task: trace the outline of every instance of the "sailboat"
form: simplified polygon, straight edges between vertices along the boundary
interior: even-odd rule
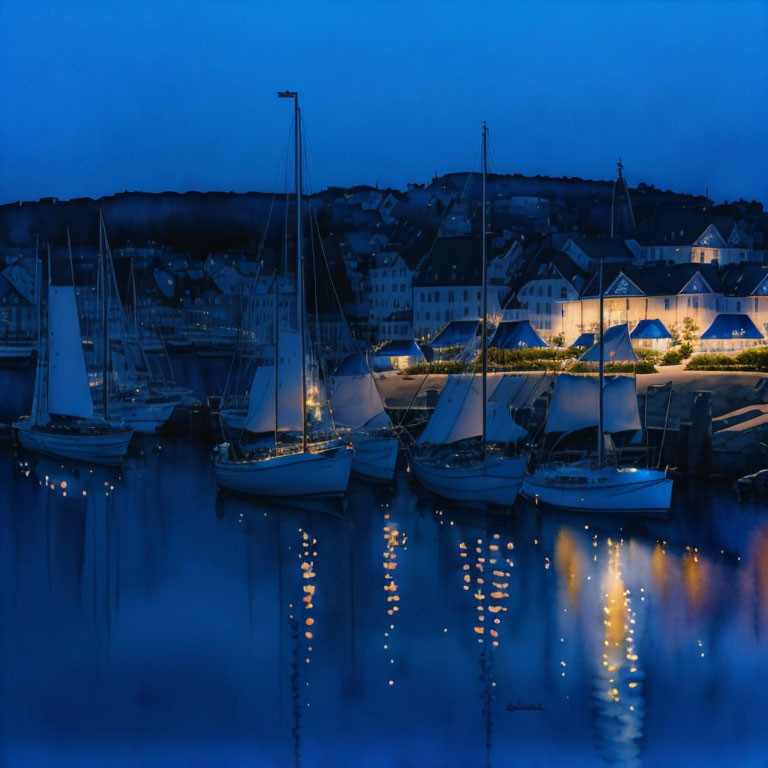
[[[13,425],[19,441],[25,449],[45,454],[100,464],[118,464],[125,455],[133,432],[130,426],[95,417],[85,364],[74,285],[52,285],[50,277],[50,250],[47,314],[47,326],[43,334],[41,326],[32,413],[17,420]]]
[[[357,354],[345,359],[329,380],[330,401],[335,425],[350,430],[354,453],[352,464],[352,472],[364,479],[391,483],[394,477],[398,453],[399,443],[389,416],[386,412],[372,373],[363,355]]]
[[[518,441],[528,433],[513,420],[506,402],[492,404],[489,415],[487,356],[488,349],[486,184],[487,168],[487,127],[484,122],[482,136],[482,278],[481,374],[479,385],[474,375],[449,377],[437,407],[411,456],[413,469],[421,484],[436,495],[452,501],[480,506],[512,506],[520,488],[528,456],[518,450]]]
[[[587,428],[597,428],[597,449],[594,456],[569,461],[567,456],[559,459],[550,449],[550,460],[537,466],[523,481],[522,495],[531,501],[556,508],[586,512],[650,515],[666,515],[670,510],[673,481],[666,477],[666,471],[655,468],[618,464],[618,452],[614,451],[615,462],[606,460],[606,443],[615,447],[614,436],[639,434],[640,426],[635,378],[623,376],[605,378],[605,359],[608,350],[612,360],[617,358],[615,351],[623,349],[634,357],[626,326],[617,327],[608,334],[604,327],[604,305],[603,262],[599,262],[599,331],[598,344],[586,353],[581,359],[599,361],[598,378],[563,374],[557,379],[545,426],[545,435],[555,435],[554,447],[561,445],[568,436]],[[611,213],[611,238],[613,234],[613,199]]]
[[[99,215],[99,270],[103,318],[101,357],[103,361],[109,360],[112,365],[103,367],[101,379],[91,390],[96,402],[101,402],[105,419],[127,424],[139,433],[152,434],[162,427],[170,418],[174,410],[182,402],[179,393],[158,390],[148,385],[149,365],[135,315],[132,329],[121,302],[115,279],[115,272],[103,217],[100,210]],[[134,313],[137,301],[133,268],[131,263]],[[137,368],[137,359],[147,371],[143,381]],[[113,334],[116,338],[117,351],[111,348]],[[109,391],[108,403],[104,395],[105,381]],[[109,332],[113,326],[118,333]]]
[[[248,431],[258,433],[273,429],[274,441],[272,446],[258,445],[252,448],[240,442],[218,444],[214,454],[214,470],[218,486],[238,492],[256,496],[282,498],[340,496],[346,492],[352,465],[353,454],[349,443],[334,433],[313,435],[312,442],[308,432],[307,411],[306,308],[302,243],[302,179],[301,114],[298,103],[298,92],[280,92],[277,97],[294,99],[295,161],[297,209],[297,279],[298,331],[275,329],[275,358],[273,367],[263,366],[256,370],[260,380],[252,385],[249,397],[249,411],[245,426]]]

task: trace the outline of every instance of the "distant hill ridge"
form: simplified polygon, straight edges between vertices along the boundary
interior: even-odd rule
[[[65,243],[68,226],[73,245],[92,246],[97,243],[97,214],[102,208],[112,246],[142,245],[153,241],[197,255],[231,249],[256,251],[269,224],[269,232],[281,233],[284,227],[286,198],[285,192],[189,192],[125,192],[99,198],[78,198],[67,201],[44,198],[35,202],[12,203],[0,206],[0,248],[24,248],[34,244],[35,236],[56,243]],[[488,179],[488,197],[535,196],[559,201],[570,209],[583,209],[610,199],[613,181],[558,177],[489,174]],[[404,191],[361,185],[349,188],[330,187],[311,196],[315,208],[320,211],[331,209],[336,201],[360,193],[377,193],[382,199],[390,194],[399,201],[429,193],[474,198],[480,195],[480,175],[472,172],[455,172],[436,177],[428,184],[412,184]],[[659,190],[650,185],[640,184],[630,190],[633,207],[662,205],[712,207],[712,202],[703,196]]]

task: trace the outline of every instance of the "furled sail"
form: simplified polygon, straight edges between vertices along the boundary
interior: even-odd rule
[[[277,425],[277,429],[290,430],[302,430],[303,406],[301,402],[301,376],[302,376],[300,335],[297,331],[283,330],[280,335],[278,346]],[[275,420],[275,365],[263,365],[256,370],[249,394],[249,406],[244,428],[256,433],[274,431],[276,427]]]
[[[437,405],[424,431],[419,438],[418,443],[446,444],[481,436],[482,432],[482,377],[471,374],[450,374]],[[497,402],[492,399],[493,394],[502,379],[502,375],[488,374],[487,381],[486,435],[489,442],[513,442],[528,433],[512,419],[506,399]]]
[[[390,426],[391,422],[384,410],[383,403],[372,374],[332,376],[331,381],[331,394],[330,399],[335,425],[356,429],[367,425],[371,427]]]
[[[592,376],[582,376],[570,374],[560,374],[557,379],[545,429],[546,433],[561,432],[569,432],[592,427],[597,427],[599,406],[599,378]],[[606,377],[604,385],[604,432],[611,433],[641,429],[639,415],[635,379],[627,376]]]
[[[604,335],[605,352],[604,357],[604,362],[637,362],[638,359],[632,347],[627,324],[613,326],[605,330]],[[600,343],[598,342],[581,356],[580,360],[584,362],[599,362],[600,354]]]
[[[49,351],[48,410],[54,414],[85,418],[93,416],[93,404],[89,388],[83,352],[75,293],[73,286],[49,286],[48,327]]]

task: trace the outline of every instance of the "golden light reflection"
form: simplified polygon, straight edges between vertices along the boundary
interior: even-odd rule
[[[473,563],[462,562],[462,589],[468,592],[472,586],[472,592],[475,603],[475,621],[472,629],[482,644],[488,636],[492,647],[498,647],[500,642],[500,615],[508,610],[505,602],[509,597],[509,584],[511,559],[502,555],[503,551],[511,552],[514,545],[510,542],[503,546],[499,534],[494,534],[486,544],[483,539],[477,539],[472,547],[475,556]],[[465,558],[469,550],[467,543],[459,542],[459,556]]]
[[[667,594],[670,582],[670,567],[668,558],[665,550],[661,543],[657,542],[651,557],[651,573],[657,592],[664,598]]]
[[[384,640],[383,647],[388,653],[390,664],[394,664],[394,658],[391,647],[393,633],[395,629],[395,617],[399,610],[400,595],[398,593],[398,586],[394,574],[398,566],[398,550],[405,547],[407,536],[398,529],[397,525],[391,522],[389,512],[384,512],[383,538],[386,546],[382,554],[382,566],[384,573],[384,581],[383,590],[386,595],[386,612],[388,619],[387,628],[384,632]],[[387,681],[390,686],[394,685],[394,678]]]
[[[756,634],[759,635],[768,618],[768,525],[756,530],[750,544],[746,565],[741,576],[741,591],[749,601],[746,607],[748,616]]]
[[[305,663],[309,664],[311,660],[312,646],[308,643],[314,639],[314,634],[310,627],[314,627],[315,619],[312,614],[316,590],[315,577],[316,579],[315,563],[317,539],[304,529],[299,529],[300,537],[300,547],[298,557],[300,565],[300,572],[302,579],[302,598],[303,622],[305,628],[303,636],[308,642],[305,654]],[[293,614],[290,619],[294,619]]]
[[[559,584],[564,585],[568,599],[569,608],[574,608],[578,604],[580,596],[584,569],[583,557],[576,537],[568,530],[561,528],[558,532],[555,542],[554,553],[555,568],[558,576]]]
[[[614,542],[608,539],[608,559],[603,582],[601,652],[596,683],[600,715],[595,721],[595,727],[600,731],[602,748],[608,762],[619,762],[624,765],[639,765],[640,751],[638,743],[642,733],[643,704],[642,683],[643,675],[639,668],[639,659],[635,648],[634,627],[636,619],[632,606],[630,590],[626,587],[621,570],[622,542]]]
[[[697,549],[687,547],[682,562],[683,581],[689,604],[693,612],[699,614],[708,602],[711,585],[711,577],[709,565],[699,554]]]

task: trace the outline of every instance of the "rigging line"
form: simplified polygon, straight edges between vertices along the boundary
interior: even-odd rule
[[[328,276],[330,285],[335,299],[338,306],[340,315],[345,325],[359,356],[362,358],[371,377],[378,396],[383,410],[385,405],[377,384],[374,373],[371,367],[369,358],[364,352],[360,341],[355,335],[345,313],[333,280],[324,246],[320,234],[319,223],[315,214],[310,218],[315,226],[318,237],[319,247]],[[331,409],[331,415],[333,421],[333,414]],[[326,372],[326,383],[327,381],[327,370]],[[329,405],[330,403],[330,392],[329,395]]]
[[[438,238],[451,208],[456,201],[464,198],[472,175],[477,171],[471,171],[466,174],[465,180],[460,194],[453,197],[450,202],[446,205],[441,218],[440,223],[436,230],[431,243],[427,251],[427,255],[431,256],[435,244]],[[471,167],[475,167],[479,164],[479,160],[482,149],[482,144],[476,151],[474,159]],[[437,178],[436,176],[433,183]]]
[[[66,229],[67,235],[67,241],[69,257],[71,275],[73,291],[75,287],[75,280],[73,263],[72,250],[71,246],[69,226],[67,225]]]
[[[287,158],[289,149],[290,133],[289,138],[285,145],[281,159],[274,171],[272,185],[273,190],[270,200],[270,205],[266,221],[260,235],[255,261],[260,262],[270,225],[277,193],[277,182],[282,166],[287,170]],[[243,366],[243,358],[242,353],[236,346],[232,356],[222,396],[222,406],[225,398],[229,396],[229,388],[235,361],[240,351],[240,362],[236,374],[235,389],[239,391],[240,379]],[[253,310],[256,302],[258,282],[261,275],[260,267],[255,278],[250,281],[252,290],[246,305],[246,315],[250,324],[253,320]],[[243,320],[241,316],[240,329],[242,333]]]

